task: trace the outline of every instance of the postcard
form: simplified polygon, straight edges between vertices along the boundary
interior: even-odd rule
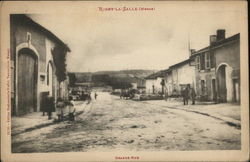
[[[1,3],[1,161],[8,161],[119,161],[249,161],[249,87],[247,13],[247,2],[243,1],[62,1],[58,2],[46,1],[10,1]]]

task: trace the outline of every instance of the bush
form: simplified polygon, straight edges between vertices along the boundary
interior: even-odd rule
[[[146,100],[161,100],[165,98],[161,95],[157,94],[142,94],[141,96],[140,94],[140,99],[141,101]]]

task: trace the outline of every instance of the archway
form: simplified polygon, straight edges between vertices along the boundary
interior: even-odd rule
[[[227,64],[223,63],[219,65],[217,69],[217,83],[218,101],[221,102],[225,102],[232,101],[233,95],[233,91],[232,76],[231,78],[232,72],[232,68]]]
[[[21,115],[26,114],[30,112],[37,111],[37,95],[38,67],[38,58],[34,51],[28,48],[23,48],[18,51],[17,66],[17,115]]]

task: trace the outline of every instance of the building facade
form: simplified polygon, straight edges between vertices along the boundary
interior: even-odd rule
[[[194,88],[196,95],[197,99],[203,101],[226,102],[240,102],[240,34],[236,34],[230,37],[226,38],[225,35],[226,31],[224,29],[220,29],[216,31],[216,35],[210,35],[210,45],[197,51],[193,49],[190,50],[190,58],[181,62],[171,66],[167,69],[151,75],[146,78],[146,93],[155,93],[160,92],[162,88],[161,81],[164,80],[164,92],[168,94],[168,96],[180,96],[183,89],[188,86]]]
[[[164,93],[165,93],[166,87],[165,88],[166,83],[164,77],[164,75],[165,71],[159,71],[159,72],[152,74],[146,77],[145,80],[146,93],[149,94],[158,94],[163,92]]]
[[[194,87],[194,89],[196,89],[195,84],[196,84],[195,75],[195,63],[192,59],[188,59],[181,62],[171,66],[168,69],[160,71],[147,77],[146,78],[146,93],[163,93],[168,96],[181,96],[181,93],[184,88],[188,86],[189,87]]]
[[[176,64],[169,67],[169,72],[167,76],[166,77],[168,90],[168,95],[173,96],[180,96],[183,89],[188,86],[189,87],[194,87],[195,90],[195,67],[194,62],[192,59],[188,59]]]
[[[210,45],[198,51],[193,51],[191,54],[190,59],[196,60],[195,77],[196,81],[197,97],[202,100],[220,102],[240,102],[240,34],[234,35],[228,38],[225,38],[225,29],[218,29],[216,35],[210,35]]]
[[[25,15],[20,14],[10,15],[10,39],[11,69],[12,80],[11,93],[12,115],[23,115],[32,112],[41,110],[41,104],[47,94],[55,98],[61,97],[67,87],[67,83],[63,83],[66,78],[60,81],[59,76],[63,76],[60,72],[59,68],[65,69],[67,67],[60,67],[60,60],[55,60],[55,56],[56,56],[53,52],[55,48],[60,49],[65,53],[69,52],[70,50],[62,41],[49,31],[43,27],[32,20],[32,19]]]

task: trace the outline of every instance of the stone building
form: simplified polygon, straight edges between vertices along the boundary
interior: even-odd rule
[[[165,84],[166,84],[164,79],[164,75],[165,71],[161,71],[154,73],[146,77],[145,80],[146,93],[151,94],[162,93],[162,90],[165,94]],[[164,82],[164,85],[162,85],[162,82]]]
[[[194,87],[194,89],[196,89],[195,84],[196,80],[195,79],[195,63],[192,59],[188,59],[173,65],[168,68],[169,69],[162,70],[149,76],[145,78],[146,80],[146,92],[149,93],[158,93],[163,91],[163,92],[169,96],[181,96],[182,91],[186,86],[190,87]]]
[[[192,50],[190,58],[191,59],[196,61],[195,75],[196,83],[197,97],[202,100],[221,102],[240,102],[240,33],[227,38],[225,36],[225,29],[218,29],[216,35],[210,35],[210,45],[204,48],[197,51]]]
[[[168,94],[168,95],[173,96],[180,96],[183,89],[188,86],[189,87],[194,87],[195,89],[195,68],[194,63],[195,63],[192,59],[188,59],[174,65],[170,66],[167,75],[165,75],[165,80],[167,80]]]
[[[11,67],[12,82],[11,91],[12,115],[22,115],[36,111],[40,111],[42,103],[46,94],[54,97],[55,99],[59,97],[67,98],[67,74],[65,61],[67,52],[71,50],[59,38],[24,14],[15,14],[10,16],[10,41]]]

